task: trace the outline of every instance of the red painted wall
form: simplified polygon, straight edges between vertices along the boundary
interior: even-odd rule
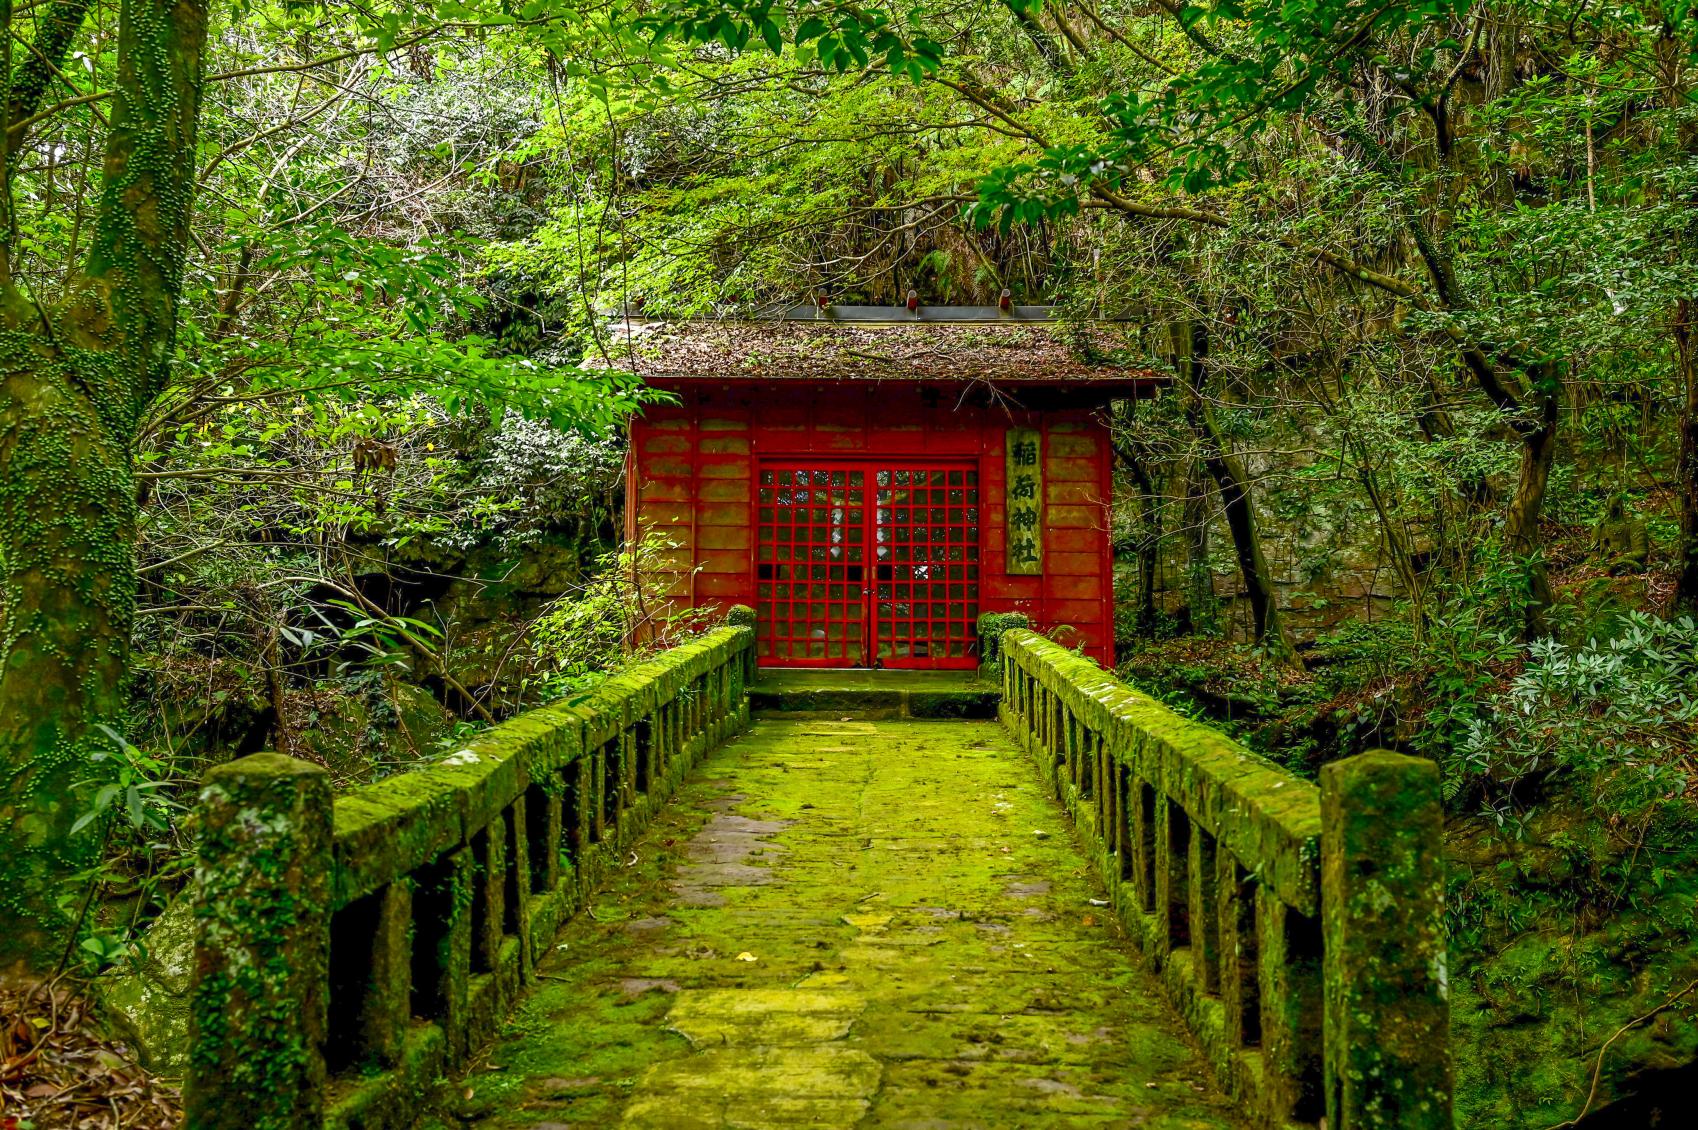
[[[676,390],[680,404],[651,407],[632,424],[627,481],[627,536],[652,528],[679,545],[667,553],[665,594],[682,607],[719,610],[733,603],[756,604],[754,572],[754,470],[760,458],[808,454],[855,458],[892,454],[977,460],[981,493],[980,611],[1024,611],[1046,633],[1066,628],[1057,638],[1103,663],[1113,663],[1112,560],[1109,542],[1110,455],[1107,429],[1098,411],[1084,407],[1015,408],[964,395],[961,386],[932,388],[897,382],[851,385],[788,381],[757,385],[692,383]],[[1045,511],[1043,575],[1011,576],[1005,572],[1003,431],[1019,425],[1043,432]],[[1021,399],[1040,403],[1035,392]]]

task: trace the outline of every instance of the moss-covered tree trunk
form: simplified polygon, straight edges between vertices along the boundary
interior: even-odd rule
[[[70,831],[88,797],[74,787],[102,774],[89,755],[112,744],[98,727],[121,722],[128,641],[135,599],[134,531],[136,510],[130,450],[142,411],[164,383],[171,357],[191,212],[207,0],[124,0],[120,10],[118,82],[112,104],[94,241],[83,272],[57,307],[45,308],[14,284],[9,247],[0,282],[0,734],[0,813],[7,851],[0,853],[0,885],[9,925],[0,935],[0,965],[50,966],[58,959],[69,923],[60,907],[69,875],[96,857],[96,830]],[[9,81],[8,120],[27,118],[40,92],[19,101],[21,67]],[[56,8],[81,20],[89,5],[65,1]],[[63,33],[55,50],[66,51],[75,35]],[[8,129],[11,148],[24,140]]]

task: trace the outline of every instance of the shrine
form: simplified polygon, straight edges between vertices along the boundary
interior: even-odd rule
[[[648,407],[631,425],[626,485],[626,537],[657,539],[661,590],[674,607],[712,611],[743,603],[756,609],[758,662],[763,666],[964,669],[979,664],[978,616],[983,612],[1022,612],[1038,630],[1107,664],[1113,661],[1113,580],[1110,535],[1111,465],[1108,407],[1113,400],[1137,396],[1160,380],[1151,371],[1080,358],[1111,342],[1102,328],[1070,327],[1070,341],[1045,307],[911,307],[806,307],[769,320],[673,323],[625,319],[606,364],[633,371],[673,401]]]

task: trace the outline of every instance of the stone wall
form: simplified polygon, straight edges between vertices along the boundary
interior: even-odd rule
[[[1331,491],[1327,498],[1274,496],[1264,486],[1255,496],[1263,551],[1273,577],[1276,600],[1295,639],[1303,644],[1347,621],[1389,615],[1402,593],[1395,570],[1386,555],[1373,514],[1357,511]],[[1163,493],[1163,536],[1156,568],[1155,601],[1158,611],[1172,618],[1193,619],[1189,603],[1189,547],[1182,512],[1185,483],[1181,480],[1156,484]],[[1220,631],[1231,639],[1250,639],[1253,620],[1227,529],[1211,500],[1206,531],[1210,580],[1217,604],[1215,615]],[[1120,641],[1132,638],[1139,578],[1137,485],[1123,474],[1115,481],[1114,506],[1115,578]],[[1249,471],[1260,478],[1270,469],[1251,458]]]

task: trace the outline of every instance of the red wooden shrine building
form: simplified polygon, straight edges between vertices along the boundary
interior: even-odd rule
[[[631,425],[627,486],[627,537],[660,536],[666,596],[681,607],[714,610],[741,603],[756,609],[759,663],[777,667],[969,668],[977,665],[979,613],[1015,611],[1106,664],[1113,659],[1113,589],[1109,515],[1111,464],[1106,408],[1111,400],[1136,395],[1155,380],[1148,371],[1082,362],[1044,320],[1044,308],[895,308],[847,308],[782,320],[698,323],[624,322],[610,360],[676,397],[677,403],[649,407]]]

